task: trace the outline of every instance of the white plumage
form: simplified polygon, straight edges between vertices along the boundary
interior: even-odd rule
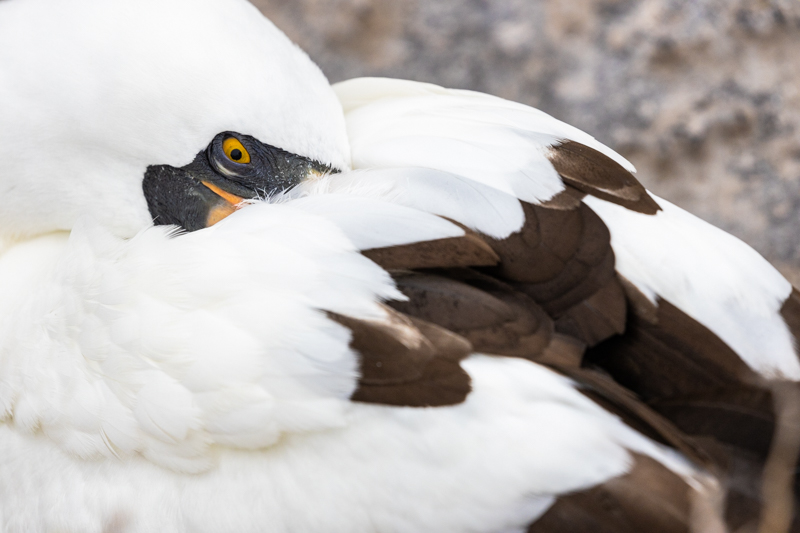
[[[253,8],[241,0],[144,0],[124,5],[93,0],[11,0],[0,3],[0,305],[0,523],[5,531],[327,531],[522,531],[565,493],[586,489],[631,471],[634,452],[653,458],[681,476],[701,496],[714,479],[682,456],[640,434],[582,394],[572,381],[528,360],[474,354],[461,363],[472,379],[472,392],[458,405],[416,408],[351,402],[360,379],[359,356],[350,345],[352,333],[329,313],[380,323],[390,320],[384,301],[404,299],[387,272],[358,252],[463,236],[466,228],[500,240],[520,230],[526,220],[519,200],[541,205],[566,189],[547,154],[565,138],[587,145],[631,171],[630,163],[591,137],[536,110],[490,96],[404,81],[354,80],[335,87],[344,111],[316,66]],[[752,250],[662,201],[658,216],[638,215],[600,200],[586,200],[610,227],[619,271],[650,298],[664,297],[727,341],[751,367],[768,376],[800,377],[791,334],[778,312],[792,287]],[[153,223],[141,187],[148,165],[187,165],[220,132],[235,131],[345,172],[318,177],[239,210],[212,227],[186,234]],[[658,254],[674,243],[697,252],[689,257]],[[725,263],[724,276],[704,272],[703,265]]]

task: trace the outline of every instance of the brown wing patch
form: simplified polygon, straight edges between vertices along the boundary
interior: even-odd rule
[[[771,391],[738,385],[732,385],[724,388],[715,388],[680,397],[652,400],[649,405],[669,419],[688,434],[711,436],[720,441],[755,453],[761,460],[766,459],[773,437],[775,421]]]
[[[508,351],[511,344],[524,345],[520,337],[534,331],[542,310],[555,321],[555,331],[574,337],[581,343],[593,345],[621,331],[625,323],[626,303],[623,289],[616,277],[613,252],[607,227],[589,207],[579,201],[584,193],[570,186],[545,205],[521,203],[525,217],[523,228],[504,239],[492,239],[467,230],[464,237],[416,243],[408,245],[367,250],[362,253],[387,270],[426,270],[441,277],[452,278],[454,270],[460,267],[480,268],[487,279],[491,278],[505,287],[491,296],[504,302],[488,304],[485,296],[475,300],[475,310],[466,305],[459,307],[459,326],[443,321],[442,311],[430,307],[422,314],[417,302],[397,308],[416,316],[422,316],[445,327],[451,327],[480,345],[480,350],[534,358],[541,349],[538,332],[531,348],[512,353]],[[477,293],[455,295],[454,286],[442,287],[436,290],[440,306],[447,297],[451,302],[477,297]],[[489,313],[485,318],[488,327],[486,342],[479,341],[477,327],[468,324],[479,315],[479,311]],[[501,333],[497,328],[520,338],[513,342],[497,340]],[[504,313],[518,313],[514,318],[493,316],[502,307]],[[432,294],[432,286],[429,282],[424,291]],[[478,283],[475,278],[467,284]]]
[[[499,265],[487,271],[512,285],[515,289],[528,295],[556,320],[556,330],[574,336],[584,343],[592,345],[623,330],[626,306],[621,287],[615,276],[614,254],[610,244],[610,235],[604,223],[589,207],[582,203],[573,210],[554,209],[522,203],[526,221],[520,231],[502,240],[486,239],[500,259]]]
[[[362,251],[362,254],[387,270],[459,267],[464,266],[487,266],[496,265],[499,259],[494,251],[479,237],[471,232],[467,231],[466,236],[420,242],[405,245],[383,248],[379,248]]]
[[[690,394],[695,391],[712,388],[722,388],[734,383],[757,383],[758,377],[730,347],[704,326],[687,315],[666,300],[659,299],[654,324],[634,312],[629,313],[624,335],[613,338],[590,350],[589,361],[606,369],[621,383],[646,398],[662,398]]]
[[[553,334],[553,321],[533,300],[499,280],[469,269],[447,269],[436,273],[394,272],[393,276],[398,288],[409,298],[407,302],[391,302],[391,306],[399,311],[428,321],[453,331],[469,340],[476,351],[500,355],[510,355],[535,360],[550,344]]]
[[[691,509],[692,489],[678,476],[650,457],[634,454],[632,468],[628,473],[586,490],[559,497],[546,513],[528,527],[527,533],[690,533],[691,529]]]
[[[353,401],[401,406],[423,407],[453,405],[463,402],[471,389],[469,376],[458,363],[472,351],[468,341],[453,333],[432,324],[387,309],[388,316],[386,320],[364,320],[328,312],[330,318],[350,329],[352,333],[350,345],[360,356],[360,377],[358,387],[351,397]]]
[[[551,147],[547,156],[550,161],[565,183],[582,192],[645,214],[655,214],[661,209],[634,176],[615,161],[598,151],[574,141],[566,141]]]
[[[660,300],[653,318],[648,310],[641,316],[632,305],[624,335],[614,337],[588,350],[585,359],[586,365],[595,365],[610,373],[615,380],[638,395],[656,410],[674,422],[683,431],[691,435],[709,436],[750,450],[763,456],[767,451],[772,433],[773,417],[769,392],[759,386],[760,379],[725,343],[709,330],[665,300]]]
[[[625,314],[626,302],[624,292],[616,278],[612,278],[595,293],[569,309],[559,317],[556,323],[556,331],[582,340],[589,345],[594,345],[616,334],[623,333],[625,326]]]
[[[396,309],[454,330],[472,341],[480,351],[535,358],[549,342],[549,335],[554,331],[575,338],[579,343],[593,345],[624,330],[626,311],[625,293],[615,273],[614,256],[607,227],[589,207],[577,200],[583,193],[568,187],[562,199],[549,206],[522,203],[525,219],[524,227],[505,239],[491,239],[468,231],[464,237],[365,251],[365,255],[388,270],[427,270],[429,277],[398,277],[414,295],[410,302],[393,304]],[[475,269],[483,266],[481,276]],[[463,277],[467,271],[471,272],[468,279]]]

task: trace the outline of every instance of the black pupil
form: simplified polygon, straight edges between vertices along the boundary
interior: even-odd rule
[[[241,159],[243,155],[240,149],[233,149],[230,153],[230,155],[233,160],[237,161]]]

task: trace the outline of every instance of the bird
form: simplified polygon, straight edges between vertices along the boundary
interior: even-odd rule
[[[92,0],[1,0],[0,10],[0,392],[0,520],[7,531],[529,531],[719,531],[751,522],[763,503],[722,466],[732,458],[759,466],[766,460],[777,416],[770,402],[800,377],[794,341],[798,326],[796,290],[746,245],[647,192],[635,179],[631,164],[593,138],[535,109],[491,96],[402,80],[358,79],[331,86],[314,63],[246,0],[140,0],[123,4]]]

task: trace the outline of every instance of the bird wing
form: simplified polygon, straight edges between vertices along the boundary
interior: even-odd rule
[[[477,244],[458,261],[443,251],[438,266],[433,242],[415,252],[408,244],[402,251],[402,260],[393,259],[393,250],[369,251],[369,256],[389,270],[408,301],[392,304],[395,309],[446,328],[467,338],[478,351],[525,357],[567,372],[581,365],[603,369],[687,433],[729,444],[763,459],[769,450],[775,417],[769,379],[800,379],[800,364],[795,346],[799,320],[796,291],[770,264],[744,243],[648,192],[635,180],[631,163],[586,134],[532,108],[487,95],[400,80],[356,79],[335,85],[346,115],[355,172],[314,185],[316,193],[332,192],[380,198],[440,215],[473,232],[469,235],[489,246],[494,257]]]
[[[610,230],[615,270],[657,306],[657,300],[667,301],[723,339],[751,369],[764,376],[800,379],[800,368],[790,324],[797,322],[791,303],[792,286],[773,267],[744,243],[645,191],[633,176],[634,168],[626,160],[585,133],[533,108],[481,93],[445,89],[432,85],[400,80],[365,78],[346,81],[334,86],[346,112],[354,168],[375,168],[422,167],[447,173],[454,178],[418,187],[417,181],[402,182],[404,203],[417,194],[427,196],[414,205],[449,218],[494,239],[502,239],[517,231],[521,237],[527,233],[518,217],[520,210],[494,204],[513,218],[503,229],[477,225],[475,219],[487,220],[498,215],[487,210],[459,217],[456,213],[431,207],[444,193],[433,195],[430,189],[450,186],[454,179],[470,180],[517,198],[526,212],[525,224],[531,225],[533,206],[540,206],[537,218],[582,211],[578,199],[593,213],[582,218],[599,217],[604,228],[588,241],[605,241]],[[565,255],[570,242],[580,238],[579,224],[557,223],[554,237],[545,246]],[[527,258],[517,270],[532,270],[537,261]],[[500,264],[508,278],[512,267],[504,260]],[[547,226],[538,233],[547,234]]]

